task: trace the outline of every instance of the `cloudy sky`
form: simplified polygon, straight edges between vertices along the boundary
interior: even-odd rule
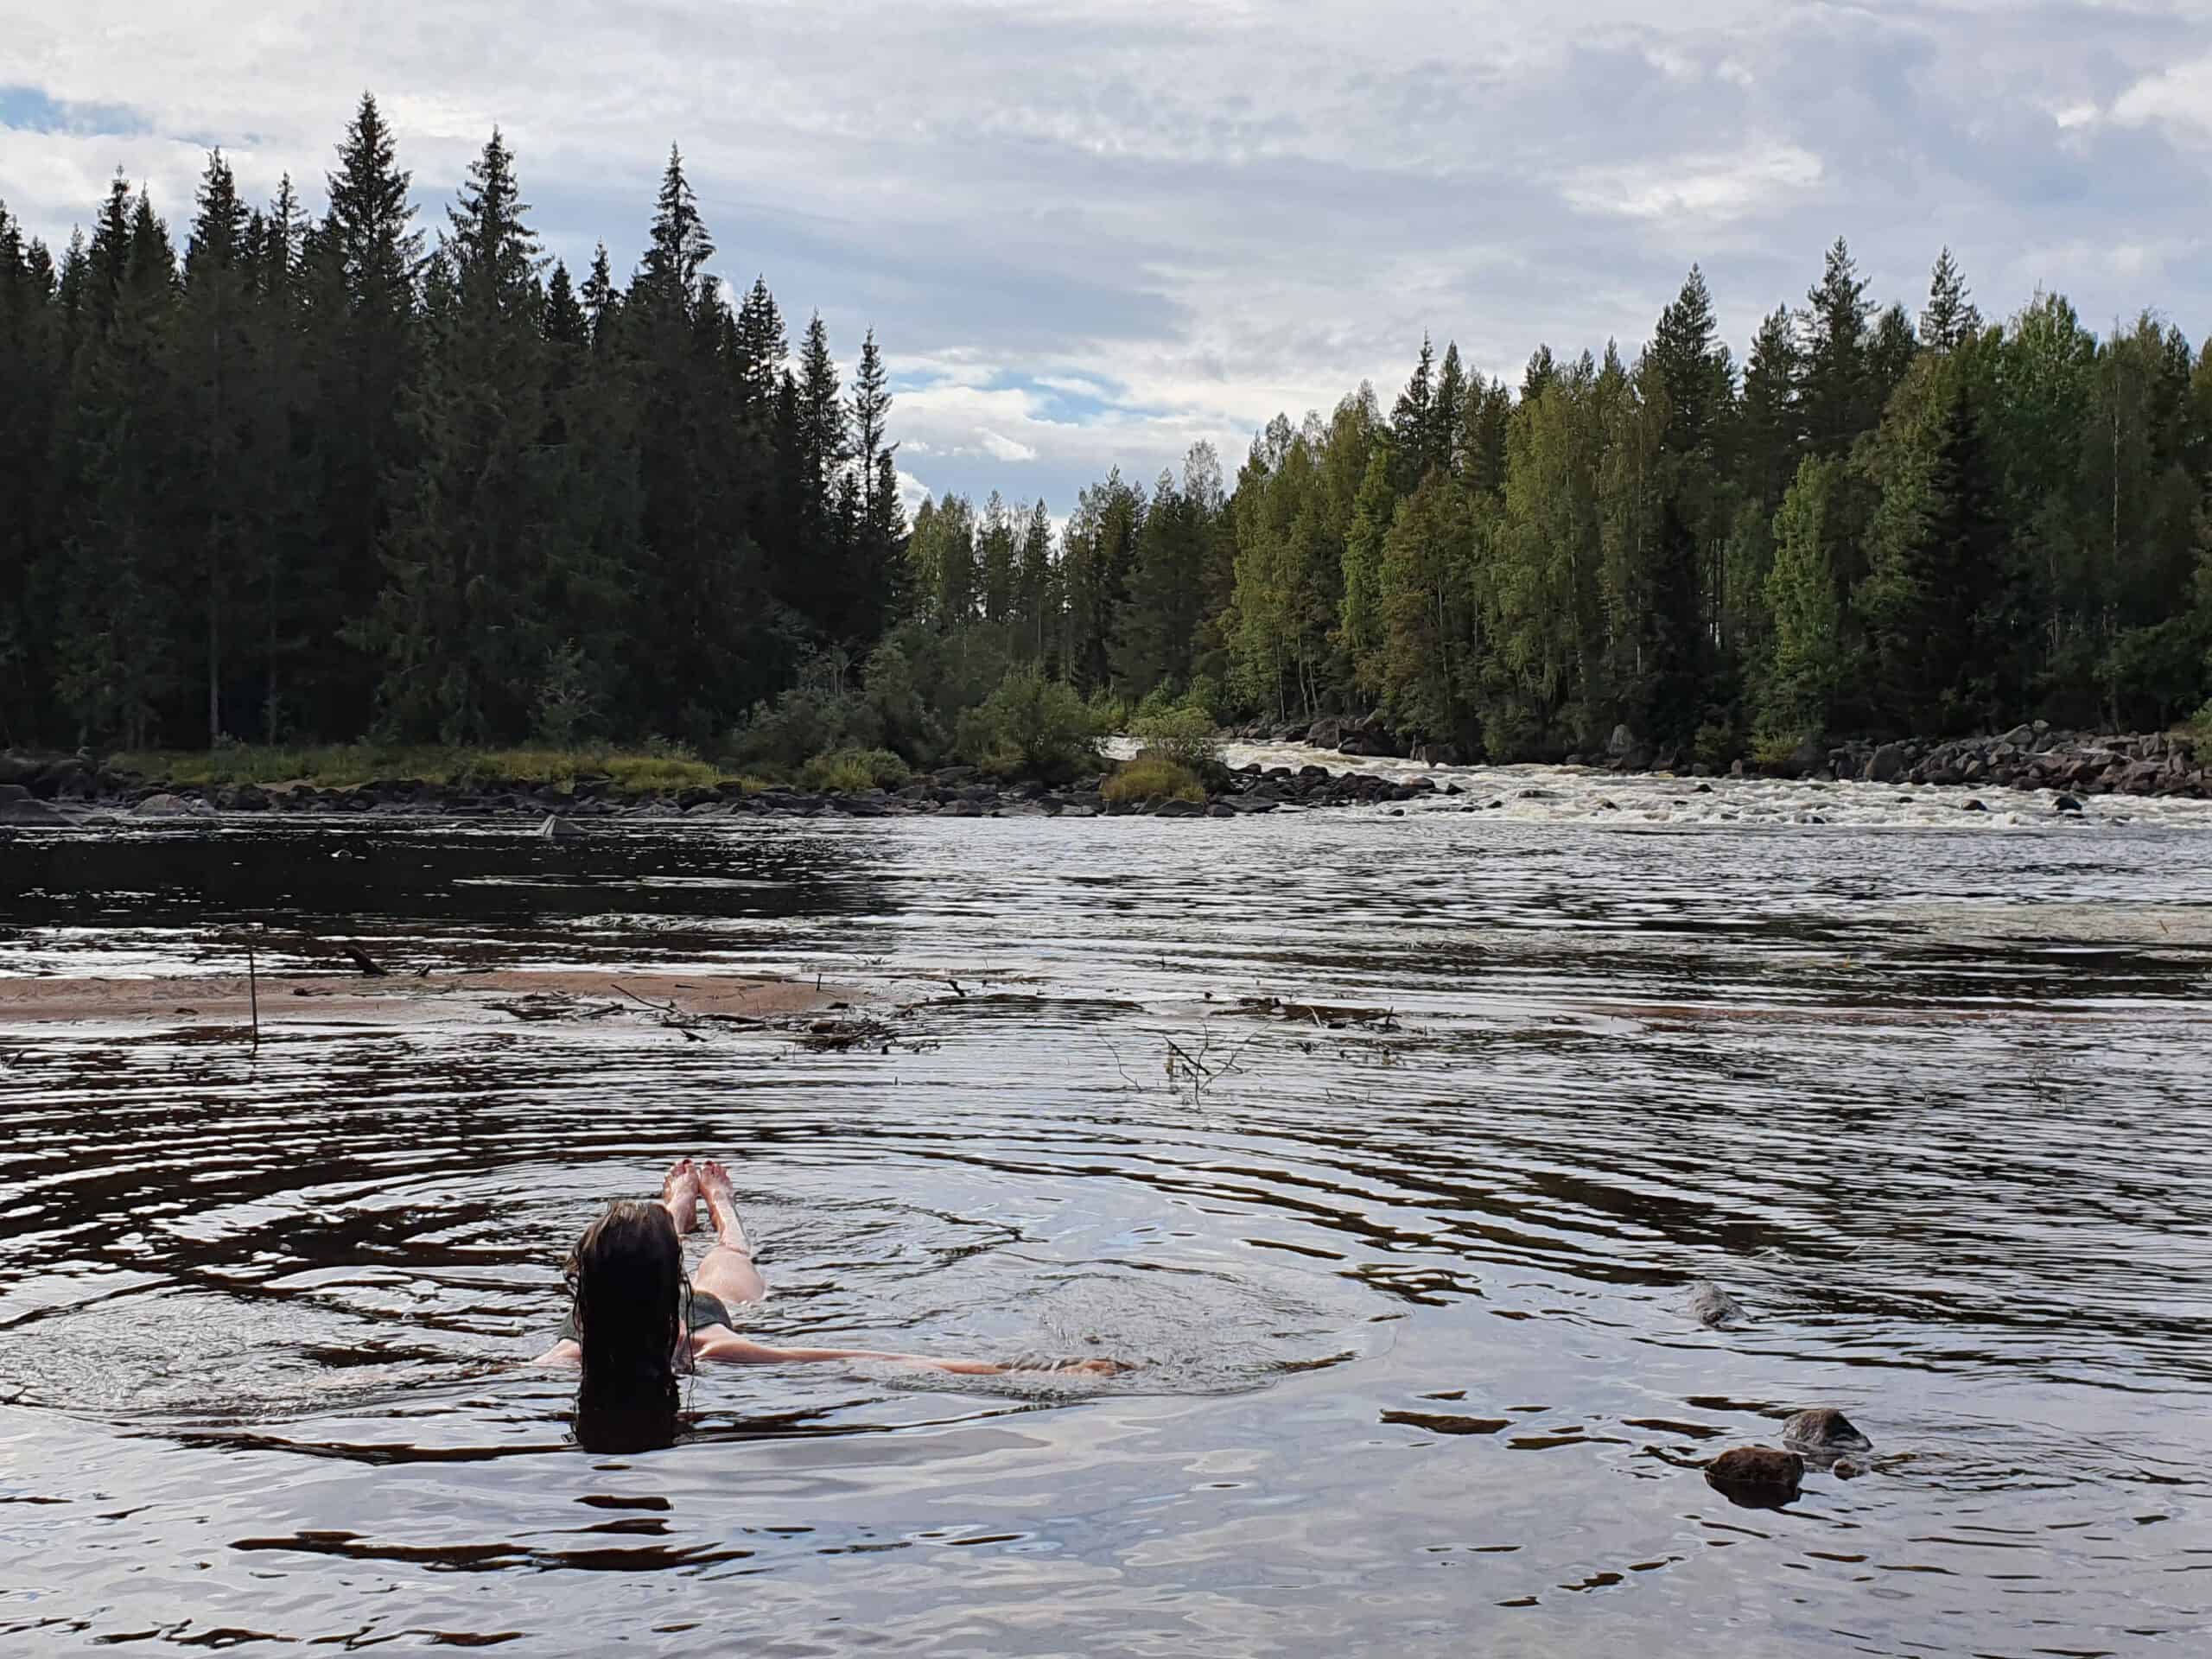
[[[526,7],[473,0],[296,0],[282,7],[231,0],[0,0],[0,201],[58,245],[123,165],[181,230],[207,147],[219,143],[257,197],[289,169],[317,208],[335,142],[365,86],[394,124],[429,224],[495,121],[513,144],[547,248],[579,265],[603,238],[622,270],[634,262],[669,143],[680,143],[725,276],[741,286],[762,271],[795,323],[819,308],[845,360],[873,324],[893,368],[901,461],[915,487],[1047,499],[1056,514],[1111,464],[1147,480],[1198,437],[1215,440],[1231,474],[1254,429],[1277,410],[1325,409],[1364,377],[1394,392],[1426,331],[1455,338],[1476,366],[1515,375],[1531,348],[1637,344],[1693,260],[1701,262],[1738,353],[1760,314],[1802,296],[1834,236],[1847,235],[1878,296],[1917,302],[1937,247],[1953,245],[1986,311],[2009,314],[2039,284],[2068,292],[2093,327],[2153,305],[2198,339],[2212,328],[2206,188],[2212,155],[2212,5],[1981,0],[1833,4],[1750,0],[1421,4],[1395,0],[534,0]]]

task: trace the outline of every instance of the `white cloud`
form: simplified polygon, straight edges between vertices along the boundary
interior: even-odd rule
[[[128,111],[103,136],[96,113],[54,132],[0,129],[0,200],[56,244],[90,213],[117,162],[144,178],[181,236],[205,143],[220,142],[257,197],[289,169],[313,206],[360,87],[378,90],[430,227],[487,130],[502,124],[549,246],[577,264],[603,237],[620,271],[635,260],[670,140],[677,141],[734,287],[765,271],[795,330],[817,305],[847,358],[874,324],[893,379],[893,433],[939,492],[1042,491],[1058,511],[1111,465],[1145,482],[1204,437],[1233,474],[1253,429],[1277,410],[1325,410],[1365,377],[1391,398],[1425,330],[1455,338],[1476,367],[1513,375],[1539,340],[1564,351],[1639,339],[1695,258],[1739,353],[1758,316],[1802,294],[1834,235],[1848,234],[1879,299],[1916,297],[1937,245],[1958,249],[1985,310],[1999,315],[2024,300],[2023,270],[2069,282],[2085,315],[2212,314],[2196,207],[2212,180],[2212,63],[2189,7],[2074,0],[1899,0],[1887,6],[1774,7],[1770,0],[1562,0],[1549,7],[1472,0],[1442,23],[1433,0],[817,0],[812,4],[664,0],[644,8],[539,0],[524,22],[487,0],[302,0],[280,10],[224,0],[0,1],[6,81],[59,102]],[[2056,217],[2083,250],[2044,263],[2037,248]]]
[[[2163,69],[2133,84],[2113,103],[2113,118],[2126,124],[2158,123],[2183,128],[2200,137],[2212,132],[2212,57],[2202,57]]]
[[[1820,158],[1796,145],[1781,144],[1751,153],[1669,156],[1659,161],[1583,169],[1568,182],[1564,194],[1570,205],[1589,213],[1619,214],[1637,219],[1688,218],[1719,220],[1738,219],[1773,206],[1779,198],[1812,189],[1821,182],[1823,169]]]
[[[984,428],[977,435],[979,447],[987,454],[998,461],[1008,462],[1025,462],[1035,461],[1039,452],[1034,447],[1007,437],[997,432]]]

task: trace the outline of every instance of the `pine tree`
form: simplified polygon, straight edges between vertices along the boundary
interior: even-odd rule
[[[983,621],[996,626],[1008,622],[1013,610],[1018,550],[1016,534],[1010,511],[1000,493],[994,490],[984,505],[976,539],[978,593]]]
[[[192,462],[184,477],[193,499],[183,513],[197,545],[198,582],[193,608],[201,618],[207,737],[211,746],[226,733],[223,696],[236,586],[261,542],[266,510],[264,494],[275,455],[258,439],[266,429],[257,416],[253,286],[248,215],[227,163],[219,150],[211,153],[198,194],[197,212],[185,255],[183,302],[178,334],[177,370],[186,397],[194,411]]]
[[[1874,308],[1866,298],[1866,282],[1859,275],[1843,238],[1829,249],[1821,281],[1808,291],[1807,309],[1801,315],[1802,348],[1800,400],[1808,440],[1814,453],[1830,457],[1845,454],[1859,434],[1872,426],[1877,410],[1868,355],[1867,324]]]
[[[1669,454],[1685,458],[1711,458],[1732,391],[1725,348],[1718,345],[1709,291],[1700,268],[1694,264],[1675,300],[1662,312],[1648,355],[1664,388],[1668,407],[1664,448]]]
[[[683,172],[679,148],[672,144],[657,200],[657,209],[638,284],[654,303],[672,310],[689,310],[705,266],[715,250],[696,207],[696,198]]]
[[[372,95],[364,93],[340,150],[340,168],[328,177],[329,208],[308,249],[308,347],[318,385],[315,439],[323,475],[319,518],[327,535],[300,550],[313,562],[288,582],[308,645],[294,678],[301,717],[312,732],[328,734],[358,731],[364,714],[374,705],[378,664],[365,651],[339,648],[374,607],[382,575],[376,552],[391,510],[393,482],[409,461],[400,416],[401,392],[416,370],[416,282],[422,268],[423,232],[413,227],[410,175],[397,166],[395,141]]]
[[[1463,408],[1469,385],[1455,341],[1447,340],[1431,402],[1425,440],[1427,467],[1439,468],[1457,478],[1462,471],[1462,458],[1459,448]]]
[[[1856,607],[1866,620],[1883,712],[1897,729],[1937,735],[1960,729],[1991,714],[1993,665],[1985,614],[2005,561],[2005,537],[1993,467],[1983,445],[1967,378],[1955,359],[1931,359],[1908,379],[1878,438],[1875,471],[1882,493],[1869,528],[1870,571],[1858,590]]]
[[[177,537],[175,385],[167,363],[175,284],[175,259],[164,227],[143,193],[118,205],[112,194],[96,245],[95,270],[111,270],[118,220],[128,251],[121,277],[95,313],[93,330],[76,354],[62,460],[67,471],[66,564],[57,587],[60,623],[58,684],[60,701],[74,721],[79,741],[114,741],[133,748],[147,747],[160,731],[164,708],[184,681],[169,548]]]
[[[1982,326],[1980,314],[1970,300],[1968,289],[1948,245],[1942,250],[1932,270],[1928,303],[1921,315],[1919,339],[1928,350],[1944,353],[1955,352],[1978,334]]]
[[[51,725],[54,674],[51,584],[57,575],[54,550],[59,535],[54,432],[66,372],[60,307],[51,257],[41,241],[24,238],[22,227],[0,203],[0,385],[10,389],[0,400],[0,745],[32,744]]]
[[[1846,667],[1842,613],[1829,548],[1834,528],[1829,507],[1839,480],[1838,463],[1808,457],[1775,517],[1775,558],[1765,584],[1765,599],[1773,618],[1774,645],[1771,659],[1761,677],[1756,722],[1770,741],[1790,741],[1824,734]]]
[[[739,308],[734,346],[736,371],[746,406],[764,420],[774,402],[778,384],[791,351],[779,310],[764,280],[757,277]]]
[[[1416,366],[1394,406],[1390,424],[1391,444],[1399,470],[1396,482],[1399,493],[1410,493],[1433,463],[1433,435],[1435,424],[1434,353],[1430,338],[1425,334]]]
[[[1054,584],[1052,530],[1046,502],[1039,499],[1030,513],[1019,554],[1012,620],[1018,659],[1043,660],[1060,632]]]
[[[396,737],[479,744],[524,735],[545,662],[566,631],[550,626],[542,603],[543,535],[557,491],[543,448],[547,365],[538,276],[542,259],[505,141],[496,128],[467,174],[437,253],[421,373],[406,400],[402,419],[411,462],[397,486],[381,554],[387,575],[373,613],[353,631],[359,643],[382,654],[381,722]]]
[[[1475,557],[1475,529],[1469,498],[1444,473],[1433,470],[1399,508],[1383,542],[1379,584],[1382,642],[1376,667],[1385,714],[1402,733],[1442,741],[1473,742],[1477,734],[1471,702],[1470,641],[1472,627],[1469,575]]]
[[[1381,695],[1384,682],[1382,656],[1384,643],[1383,590],[1384,543],[1395,517],[1396,499],[1392,482],[1395,463],[1387,439],[1372,447],[1356,504],[1352,525],[1346,540],[1343,563],[1344,590],[1338,636],[1351,668],[1355,686],[1370,700]]]
[[[620,314],[621,295],[613,279],[607,252],[604,242],[598,244],[581,294],[582,303],[589,319],[591,337],[594,348],[611,349]]]

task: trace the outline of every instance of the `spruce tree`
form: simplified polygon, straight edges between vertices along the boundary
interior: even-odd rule
[[[193,457],[183,482],[192,499],[183,511],[196,550],[197,578],[191,611],[200,616],[207,738],[211,746],[225,734],[226,651],[231,646],[239,580],[257,559],[269,511],[266,493],[276,456],[267,442],[256,354],[253,254],[249,240],[250,220],[228,164],[218,149],[208,157],[184,260],[184,287],[175,359],[181,389],[194,415],[189,441]]]
[[[320,519],[327,534],[302,550],[310,561],[289,582],[308,646],[294,676],[299,717],[310,731],[326,735],[358,732],[376,703],[378,664],[364,649],[342,650],[375,606],[382,574],[376,550],[388,524],[395,480],[410,461],[401,420],[401,392],[416,370],[416,282],[422,268],[423,233],[413,226],[410,175],[397,166],[396,142],[372,95],[364,92],[340,150],[338,168],[328,176],[329,207],[309,250],[308,346],[319,385],[315,437],[323,476]]]
[[[1802,352],[1799,399],[1808,442],[1814,453],[1832,457],[1844,455],[1859,435],[1872,425],[1878,410],[1873,376],[1868,360],[1868,323],[1874,309],[1866,297],[1866,282],[1859,274],[1845,239],[1839,238],[1827,252],[1822,279],[1808,292],[1808,306],[1801,315]]]
[[[1030,512],[1019,553],[1013,617],[1014,649],[1019,659],[1042,660],[1058,635],[1059,620],[1054,601],[1052,532],[1048,506],[1040,498]]]
[[[1919,339],[1928,350],[1949,353],[1959,349],[1980,333],[1981,319],[1948,246],[1942,248],[1931,272],[1929,301],[1921,315]]]
[[[1391,446],[1398,466],[1397,487],[1401,494],[1410,493],[1433,463],[1435,391],[1433,381],[1435,355],[1430,338],[1425,333],[1416,365],[1395,404],[1390,421]]]
[[[1992,714],[1993,664],[1986,616],[2005,561],[2005,535],[1989,458],[1985,451],[1967,375],[1955,359],[1930,359],[1908,378],[1878,439],[1874,467],[1881,493],[1868,530],[1870,569],[1855,597],[1872,647],[1878,711],[1897,730],[1936,735],[1968,728]]]
[[[460,189],[433,267],[420,373],[406,397],[402,418],[410,463],[397,481],[381,553],[386,576],[373,613],[353,631],[358,642],[382,655],[380,722],[393,737],[480,744],[523,736],[550,656],[567,632],[544,613],[544,528],[552,519],[560,480],[550,476],[544,447],[548,363],[538,276],[542,257],[518,189],[512,153],[495,128]]]
[[[1829,548],[1835,529],[1829,508],[1839,481],[1839,464],[1811,457],[1804,461],[1774,520],[1775,556],[1765,586],[1765,600],[1773,617],[1773,652],[1760,677],[1756,720],[1759,730],[1772,741],[1789,742],[1824,734],[1847,666],[1842,612]]]

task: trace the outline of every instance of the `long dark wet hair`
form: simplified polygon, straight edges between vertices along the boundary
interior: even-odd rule
[[[585,1231],[565,1266],[582,1355],[582,1379],[576,1402],[575,1437],[589,1451],[630,1452],[666,1446],[674,1440],[680,1400],[676,1375],[676,1353],[685,1326],[682,1305],[685,1285],[681,1243],[667,1209],[658,1203],[617,1201]]]

